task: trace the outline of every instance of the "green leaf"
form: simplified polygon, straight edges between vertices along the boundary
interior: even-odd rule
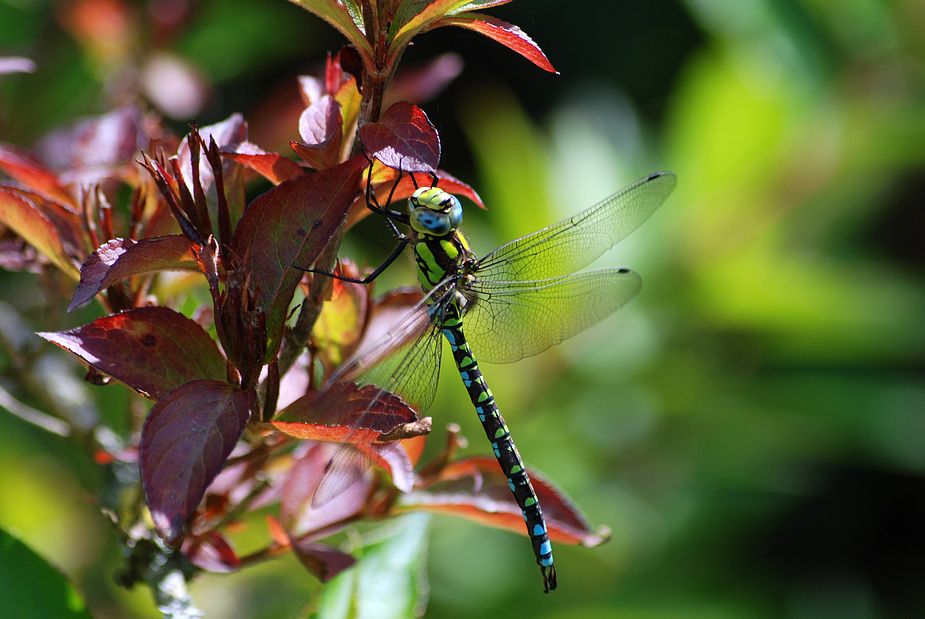
[[[332,25],[345,36],[357,48],[360,53],[368,58],[372,58],[372,51],[364,33],[364,27],[361,14],[354,5],[349,8],[343,3],[332,0],[289,0],[317,15]]]
[[[431,2],[424,0],[407,0],[399,6],[390,34],[391,41],[390,46],[394,48],[404,46],[415,36],[422,31],[430,24],[460,9],[466,2],[458,0],[435,0]]]
[[[408,514],[367,537],[367,543],[353,554],[362,557],[358,565],[335,578],[322,592],[315,617],[319,619],[365,618],[390,619],[404,619],[423,615],[427,599],[426,561],[428,532],[430,517],[422,514]]]
[[[23,543],[4,530],[0,529],[0,616],[19,619],[58,619],[79,618],[88,619],[92,616],[87,611],[83,600],[68,580],[57,570]]]

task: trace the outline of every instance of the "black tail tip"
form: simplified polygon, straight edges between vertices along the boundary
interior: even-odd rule
[[[546,593],[557,588],[557,575],[555,567],[551,565],[547,567],[540,567],[544,582],[544,593]]]

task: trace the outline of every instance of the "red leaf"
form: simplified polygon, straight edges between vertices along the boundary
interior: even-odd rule
[[[81,278],[72,300],[68,307],[69,312],[90,302],[97,293],[123,279],[141,274],[164,270],[200,270],[196,259],[197,249],[185,236],[173,235],[159,238],[143,239],[137,242],[130,239],[115,239],[108,242],[95,251],[81,267]]]
[[[226,383],[212,380],[200,380],[188,383],[169,393],[153,407],[142,428],[139,461],[145,495],[157,532],[171,545],[181,537],[185,523],[199,504],[208,486],[221,469],[243,432],[257,398],[253,390],[241,391]]]
[[[361,172],[367,162],[362,156],[356,156],[344,163],[329,169],[301,176],[275,187],[252,202],[239,223],[231,244],[233,253],[241,258],[243,272],[250,274],[251,285],[257,296],[257,306],[267,313],[268,358],[275,356],[293,294],[304,273],[292,265],[310,266],[344,220],[346,212],[359,190]]]
[[[248,142],[237,145],[233,151],[222,151],[222,156],[235,161],[255,171],[275,185],[305,174],[304,170],[295,162],[276,153],[268,153]]]
[[[517,26],[485,14],[467,12],[457,16],[444,18],[436,22],[432,28],[450,25],[454,25],[470,29],[480,33],[498,42],[523,56],[539,67],[549,72],[558,74],[537,44],[524,32]]]
[[[188,538],[184,542],[181,548],[184,555],[195,565],[201,569],[215,573],[227,573],[236,571],[240,569],[241,563],[227,539],[221,534],[215,531],[208,531],[203,534]]]
[[[392,203],[407,198],[419,187],[433,185],[434,179],[430,174],[415,173],[402,175],[396,186],[394,182],[394,176],[378,184],[374,183],[374,190],[376,198],[382,206],[388,206],[382,203],[392,194]],[[481,208],[485,209],[484,203],[472,187],[458,180],[441,170],[437,170],[438,186],[450,193],[468,198]],[[355,200],[348,213],[347,227],[349,228],[372,212],[367,208],[365,194]],[[395,186],[394,193],[391,189]]]
[[[402,497],[402,504],[430,511],[454,514],[489,526],[510,530],[526,536],[523,517],[500,467],[493,457],[473,457],[450,464],[440,473],[440,481],[425,488]],[[611,533],[604,526],[596,531],[566,495],[534,470],[529,470],[529,476],[540,502],[551,540],[561,543],[595,546],[607,541]]]
[[[438,171],[438,185],[443,189],[449,193],[466,197],[484,210],[486,208],[480,197],[472,187],[465,183],[443,172]]]
[[[438,134],[422,109],[406,102],[399,102],[394,104],[385,112],[377,123],[370,123],[360,128],[359,136],[365,150],[370,157],[374,157],[386,165],[404,172],[430,172],[436,169],[440,158],[440,142]]]
[[[302,439],[358,443],[373,443],[405,424],[413,424],[419,421],[416,412],[396,395],[381,390],[371,385],[360,387],[353,383],[335,383],[323,392],[314,391],[300,398],[281,411],[272,425],[285,434]]]
[[[326,583],[343,571],[353,566],[357,561],[349,555],[323,544],[309,543],[298,540],[293,540],[292,547],[298,559],[308,571],[319,579],[322,583]]]
[[[67,209],[59,203],[50,201],[39,194],[13,187],[0,185],[0,220],[53,262],[58,268],[76,279],[78,274],[76,255],[80,250],[78,241],[82,227],[79,216]]]
[[[213,341],[197,323],[168,308],[152,307],[138,308],[98,319],[82,327],[55,333],[38,333],[44,338],[77,355],[96,369],[111,376],[153,399],[159,399],[183,384],[199,379],[225,380],[226,374],[226,363]]]
[[[74,196],[61,184],[56,175],[33,160],[31,156],[20,150],[8,145],[0,144],[0,168],[15,180],[49,198],[75,208]]]
[[[288,534],[282,524],[275,518],[271,514],[266,514],[266,520],[268,532],[272,540],[278,545],[282,547],[286,547],[290,546],[290,540]]]

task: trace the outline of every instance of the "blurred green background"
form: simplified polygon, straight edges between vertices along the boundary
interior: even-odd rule
[[[555,546],[560,589],[544,597],[526,538],[445,517],[433,518],[428,553],[429,617],[708,618],[743,617],[848,618],[925,616],[925,47],[925,4],[919,0],[654,0],[650,2],[518,0],[489,13],[521,26],[543,49],[561,75],[546,74],[515,54],[471,32],[445,28],[419,38],[403,59],[407,67],[455,50],[466,64],[459,78],[425,108],[442,135],[444,169],[475,186],[489,207],[485,213],[469,208],[465,228],[479,253],[577,212],[646,174],[667,168],[679,175],[678,189],[654,217],[603,260],[637,269],[646,282],[641,296],[615,316],[560,347],[512,366],[485,366],[485,373],[526,460],[562,486],[594,523],[612,528],[613,540],[595,549]],[[318,73],[326,51],[340,49],[342,37],[310,14],[281,0],[162,1],[133,4],[140,12],[185,6],[190,12],[168,38],[138,40],[136,53],[168,52],[192,66],[208,94],[194,116],[202,126],[242,111],[259,145],[285,153],[297,133],[294,119],[279,130],[280,101],[294,94],[297,74]],[[113,536],[89,500],[99,475],[83,451],[3,413],[0,417],[0,527],[11,530],[79,584],[95,617],[157,617],[146,591],[121,592],[110,581],[120,559]],[[39,65],[36,73],[0,76],[0,140],[28,145],[59,124],[107,110],[118,82],[100,59],[61,25],[68,2],[0,0],[0,55],[26,55]],[[289,558],[238,575],[202,578],[192,592],[209,617],[292,618],[303,612],[317,583]],[[36,330],[76,325],[47,324],[48,310],[33,275],[1,273],[3,315],[26,315]],[[447,373],[432,411],[437,426],[459,421],[474,453],[489,451],[459,381]],[[344,253],[376,265],[392,241],[384,227],[367,221],[346,241]],[[125,397],[114,388],[87,391],[105,407],[124,407]],[[48,374],[81,371],[56,352],[50,356]],[[388,273],[392,285],[414,283],[409,263]],[[3,385],[13,390],[16,365],[3,355]],[[188,117],[171,121],[184,134]]]

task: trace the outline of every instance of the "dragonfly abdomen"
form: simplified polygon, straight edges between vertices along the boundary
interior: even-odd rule
[[[444,319],[441,331],[450,343],[455,363],[500,465],[523,515],[537,561],[542,573],[546,591],[556,588],[556,571],[554,566],[551,545],[541,507],[522,460],[504,420],[486,383],[462,331],[458,306],[452,305]]]

